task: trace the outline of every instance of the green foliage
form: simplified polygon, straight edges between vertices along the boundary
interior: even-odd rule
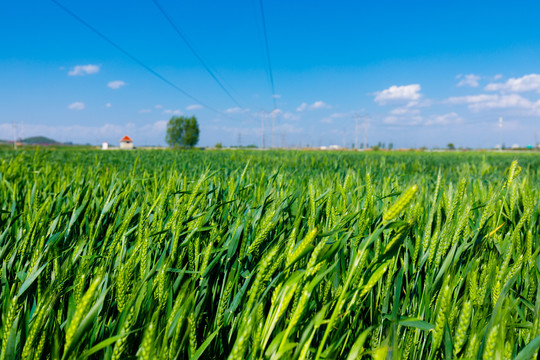
[[[166,142],[172,147],[180,146],[187,147],[191,147],[195,146],[198,142],[199,138],[199,129],[196,117],[194,116],[189,117],[179,116],[173,116],[169,121],[167,127]]]
[[[0,151],[0,265],[1,359],[224,359],[350,359],[534,358],[540,346],[540,233],[538,208],[540,196],[540,159],[534,154],[511,155],[492,153],[434,153],[247,151],[136,151],[128,152],[42,150]]]
[[[50,138],[42,136],[37,136],[33,137],[25,138],[22,142],[22,143],[30,145],[37,145],[44,144],[49,145],[54,144],[58,144],[58,142]]]

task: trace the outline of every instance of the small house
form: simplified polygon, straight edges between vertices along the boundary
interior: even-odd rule
[[[120,149],[133,149],[133,141],[130,137],[126,135],[120,141]]]

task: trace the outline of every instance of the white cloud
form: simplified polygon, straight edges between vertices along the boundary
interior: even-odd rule
[[[492,94],[494,95],[483,94],[475,95],[460,97],[452,97],[446,100],[449,104],[467,104],[472,111],[477,111],[489,109],[494,109],[517,108],[533,110],[537,109],[538,105],[525,98],[524,98],[516,94],[502,95]]]
[[[469,104],[495,100],[498,98],[498,95],[479,94],[480,95],[474,95],[458,97],[451,97],[446,100],[448,103],[455,104]]]
[[[447,100],[448,103],[453,104],[466,104],[469,109],[475,112],[478,112],[483,110],[500,109],[514,109],[525,110],[524,115],[536,115],[540,114],[540,100],[533,102],[517,94],[505,94],[497,95],[499,94],[490,95],[482,94],[480,95],[476,95],[457,97],[452,97]]]
[[[393,109],[395,110],[390,111],[390,114],[395,115],[412,115],[419,114],[420,112],[420,110],[412,108],[409,106],[407,107],[400,107]]]
[[[437,115],[430,117],[427,121],[426,119],[425,125],[431,126],[432,125],[445,125],[458,124],[462,122],[464,120],[457,113],[453,112],[442,115]]]
[[[164,107],[160,104],[158,104],[154,106],[156,107],[154,108],[158,109],[162,109]]]
[[[174,110],[170,109],[167,109],[163,111],[163,114],[170,115],[175,115],[179,116],[183,114],[179,109]]]
[[[68,106],[68,109],[73,110],[79,111],[84,109],[85,108],[85,104],[82,102],[74,102]]]
[[[420,116],[405,117],[395,116],[391,115],[393,116],[387,116],[387,117],[383,119],[383,122],[390,125],[397,125],[410,126],[419,125],[423,123],[423,118]]]
[[[342,118],[347,118],[352,116],[352,113],[334,113],[329,116],[335,119]]]
[[[463,77],[457,85],[459,87],[465,86],[474,87],[478,87],[478,81],[480,80],[480,76],[472,74],[468,74]]]
[[[486,86],[484,90],[491,91],[521,92],[535,91],[540,93],[540,74],[531,74],[518,78],[512,78],[508,79],[505,83],[491,83]]]
[[[296,121],[300,119],[300,116],[296,114],[294,114],[290,112],[284,112],[282,115],[285,120],[289,120]]]
[[[322,119],[321,120],[322,123],[326,123],[330,124],[334,122],[335,119],[352,118],[354,114],[355,113],[350,112],[348,113],[334,113],[329,116]]]
[[[203,107],[202,105],[196,104],[192,104],[194,105],[190,105],[186,107],[186,110],[193,110],[202,109]]]
[[[228,114],[237,114],[244,113],[249,111],[249,109],[245,109],[238,107],[233,107],[235,108],[230,108],[225,110],[224,112]]]
[[[72,68],[68,73],[69,76],[81,76],[98,73],[100,70],[100,66],[102,65],[97,65],[89,64],[87,65],[78,65]]]
[[[389,102],[406,101],[414,101],[418,100],[423,96],[419,93],[421,89],[420,84],[410,84],[412,85],[398,86],[394,85],[384,90],[376,92],[374,101],[380,105],[384,105]]]
[[[281,98],[281,95],[279,94],[275,94],[273,95],[272,96],[272,97],[277,99]]]
[[[332,108],[332,106],[322,101],[315,101],[314,103],[309,105],[305,102],[301,103],[301,105],[296,108],[296,111],[301,112],[307,109],[310,110],[328,109]]]
[[[322,101],[317,101],[310,105],[309,108],[310,110],[323,109],[327,109],[331,108],[331,106]]]
[[[111,103],[107,103],[104,105],[108,108],[112,107],[112,104]]]
[[[126,85],[127,84],[123,81],[117,80],[115,81],[111,81],[106,85],[110,88],[115,90],[120,88]]]
[[[534,107],[531,101],[516,94],[509,95],[500,95],[497,99],[485,102],[476,103],[471,106],[472,109],[477,111],[485,109],[493,109],[497,108],[501,109],[508,108],[522,108],[526,109]]]
[[[498,80],[502,78],[504,76],[501,74],[497,74],[494,76],[494,80]]]
[[[419,115],[415,115],[409,116],[408,114],[402,115],[391,115],[384,118],[383,121],[384,123],[389,125],[404,126],[427,126],[460,124],[464,119],[454,112],[453,112],[442,115],[432,115],[428,117],[424,117]]]
[[[137,112],[142,113],[150,113],[151,111],[151,109],[141,109]]]

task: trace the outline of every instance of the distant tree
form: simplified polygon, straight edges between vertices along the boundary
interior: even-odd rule
[[[391,141],[388,146],[388,149],[391,150],[393,149],[393,144]]]
[[[167,127],[166,142],[172,147],[178,146],[191,147],[195,146],[198,142],[199,138],[199,129],[196,117],[194,116],[189,117],[179,116],[173,116],[169,121]]]
[[[221,142],[217,142],[219,143],[216,143],[215,148],[218,149],[222,149],[223,147],[222,143]]]
[[[455,150],[455,145],[452,143],[448,143],[447,148],[450,150]]]

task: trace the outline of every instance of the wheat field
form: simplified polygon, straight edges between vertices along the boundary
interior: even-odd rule
[[[539,222],[540,158],[537,154],[443,153],[380,153],[276,151],[141,151],[122,152],[42,150],[0,151],[1,359],[483,359],[534,359],[540,346],[540,231]]]

